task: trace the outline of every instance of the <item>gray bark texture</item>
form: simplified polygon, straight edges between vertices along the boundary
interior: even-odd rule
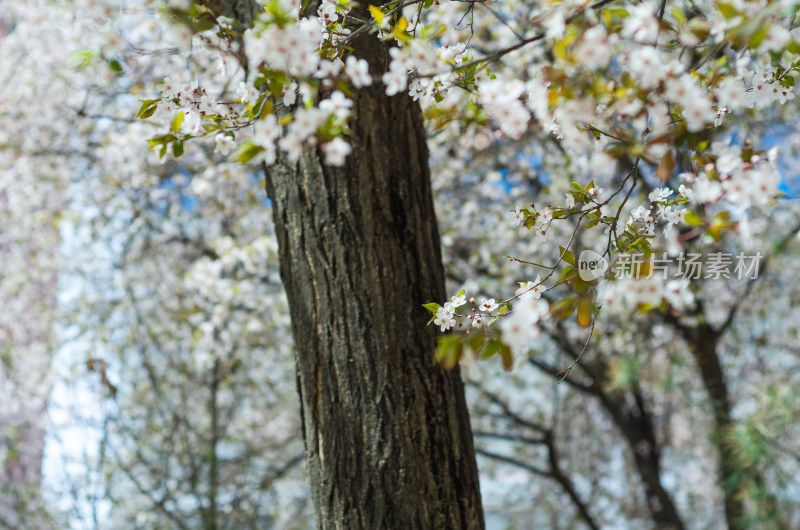
[[[300,396],[308,470],[319,529],[480,529],[484,526],[473,440],[460,371],[443,371],[434,360],[436,329],[426,326],[429,315],[421,304],[446,298],[440,243],[433,203],[426,141],[420,108],[406,93],[388,98],[380,82],[355,93],[351,143],[353,151],[343,168],[326,167],[317,149],[307,149],[297,163],[282,161],[267,169],[267,183],[280,249],[281,273],[289,301],[296,352],[297,383]],[[388,46],[366,33],[352,42],[354,55],[368,60],[373,77],[388,70]]]

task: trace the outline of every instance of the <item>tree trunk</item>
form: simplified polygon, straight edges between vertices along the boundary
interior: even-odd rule
[[[480,529],[484,527],[473,441],[460,371],[445,372],[435,363],[436,329],[425,325],[429,316],[420,304],[446,298],[439,236],[433,205],[426,140],[420,109],[406,94],[388,97],[380,83],[356,92],[351,126],[355,137],[349,140],[354,150],[343,168],[326,167],[316,149],[307,149],[297,163],[282,161],[267,169],[267,182],[280,249],[281,273],[289,301],[296,354],[296,364],[308,468],[318,528]],[[354,55],[369,61],[371,74],[378,75],[388,69],[388,46],[366,33],[352,42]],[[220,7],[224,14],[235,15],[241,1],[231,1]]]
[[[709,396],[714,421],[714,425],[711,438],[719,453],[718,458],[719,482],[723,490],[724,509],[728,528],[732,530],[746,529],[746,508],[744,502],[747,497],[745,479],[754,477],[737,463],[733,448],[728,440],[734,425],[731,415],[731,408],[728,390],[721,364],[716,351],[719,335],[707,324],[696,329],[694,339],[692,352],[697,363],[704,386]]]
[[[691,348],[691,352],[696,362],[703,385],[709,397],[713,419],[713,427],[711,433],[711,440],[718,452],[718,481],[722,489],[724,510],[727,526],[730,530],[744,530],[752,526],[752,521],[757,520],[765,524],[764,517],[776,518],[769,523],[777,528],[782,527],[775,509],[775,498],[770,494],[765,492],[761,498],[754,497],[750,488],[754,486],[756,491],[763,490],[764,480],[758,469],[745,465],[737,456],[737,449],[730,437],[736,427],[736,423],[731,414],[732,408],[729,389],[717,349],[726,327],[716,330],[706,321],[693,327],[680,323],[676,318],[671,321],[682,334]],[[699,314],[704,314],[701,305]]]
[[[39,174],[33,174],[28,181],[18,181],[10,186],[0,181],[0,259],[4,265],[0,273],[0,351],[0,528],[23,528],[33,530],[51,527],[47,506],[41,495],[42,467],[48,418],[47,413],[49,393],[52,387],[51,365],[56,314],[60,237],[53,212],[59,203],[56,198],[61,190]],[[11,159],[10,174],[15,175],[18,170]]]
[[[426,144],[420,109],[406,94],[388,98],[380,84],[360,91],[355,96],[353,152],[343,168],[324,167],[316,150],[307,150],[296,164],[279,164],[270,169],[267,180],[281,252],[281,272],[290,304],[309,473],[319,528],[446,528],[461,529],[484,527],[473,441],[459,370],[444,372],[433,361],[437,330],[424,326],[429,316],[420,304],[445,297],[439,237],[433,205]],[[368,58],[372,73],[385,71],[387,49],[370,36],[355,43],[357,55]]]

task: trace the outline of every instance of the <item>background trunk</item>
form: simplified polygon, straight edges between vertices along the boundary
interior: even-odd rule
[[[0,528],[20,528],[31,529],[46,528],[49,521],[46,507],[40,495],[47,420],[47,407],[51,384],[50,370],[57,298],[57,268],[59,261],[60,238],[53,215],[47,208],[57,190],[51,189],[45,179],[39,187],[21,185],[0,189],[0,258],[4,266],[0,273],[0,307],[4,309],[0,316]],[[20,212],[18,204],[26,204],[28,209]]]

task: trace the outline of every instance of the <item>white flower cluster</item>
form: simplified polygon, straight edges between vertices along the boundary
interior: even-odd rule
[[[597,302],[604,308],[611,310],[621,310],[639,305],[658,307],[664,299],[672,308],[679,312],[693,307],[695,300],[694,295],[690,288],[690,280],[683,278],[672,279],[665,282],[663,278],[655,276],[649,278],[637,279],[622,279],[614,281],[602,281],[598,290]]]
[[[415,71],[425,75],[435,72],[442,72],[446,69],[446,65],[436,55],[427,42],[414,40],[402,47],[389,49],[392,60],[388,71],[383,75],[382,80],[386,87],[386,94],[391,96],[406,90],[408,83],[408,73]]]
[[[343,123],[350,118],[353,102],[340,91],[334,91],[329,98],[322,100],[317,107],[300,108],[295,111],[289,124],[283,128],[274,114],[270,114],[255,121],[251,143],[264,149],[255,160],[271,164],[275,162],[278,147],[285,151],[289,160],[294,161],[300,157],[304,145],[317,145],[316,133],[333,116],[335,123]],[[203,136],[205,132],[202,121],[204,117],[220,116],[233,125],[240,116],[231,106],[220,105],[195,81],[188,84],[178,84],[168,76],[162,83],[162,92],[158,107],[161,114],[167,115],[170,122],[177,111],[185,114],[179,131],[192,136]],[[347,142],[338,137],[321,145],[327,163],[334,166],[341,166],[352,149]],[[230,154],[236,146],[234,134],[224,130],[215,135],[215,150],[224,156]],[[238,91],[241,103],[247,108],[259,102],[260,94],[250,83],[241,82]],[[284,105],[293,105],[296,99],[297,87],[295,82],[285,86],[283,94]],[[308,93],[310,89],[303,84],[300,91]]]
[[[656,220],[652,214],[652,209],[641,205],[631,211],[627,224],[631,226],[637,226],[642,228],[642,232],[647,235],[653,235],[655,226]]]
[[[687,129],[693,133],[701,130],[715,118],[712,108],[712,102],[705,89],[699,86],[692,76],[685,75],[675,78],[666,79],[664,96],[669,100],[681,105]]]
[[[527,128],[530,117],[530,113],[522,103],[521,98],[527,86],[520,80],[507,81],[499,79],[488,79],[479,84],[479,100],[491,117],[505,134],[513,138],[518,138]]]
[[[519,353],[523,353],[540,334],[539,323],[549,318],[549,303],[541,297],[546,290],[540,275],[534,281],[520,282],[515,294],[517,301],[513,303],[513,309],[505,302],[498,303],[494,298],[482,298],[478,304],[473,297],[469,301],[472,306],[471,314],[460,313],[458,309],[467,303],[463,290],[437,309],[433,322],[443,331],[453,328],[462,328],[467,324],[467,334],[473,328],[487,327],[499,319],[498,326],[504,343],[511,347]]]
[[[749,160],[743,160],[742,148],[737,145],[719,141],[713,143],[709,151],[717,156],[715,163],[709,163],[698,174],[684,173],[679,176],[693,187],[690,191],[691,200],[700,204],[714,202],[724,199],[744,210],[754,205],[763,207],[769,204],[778,192],[778,187],[782,178],[777,165],[777,148],[770,149],[765,159],[758,155],[751,156]]]
[[[434,324],[440,327],[441,331],[445,331],[457,325],[456,315],[457,309],[466,303],[465,297],[463,296],[458,295],[451,297],[451,302],[446,302],[443,306],[438,309],[434,320]]]
[[[321,27],[325,28],[326,37],[334,47],[350,35],[351,30],[346,27],[345,19],[351,10],[349,2],[345,1],[331,0],[323,0],[317,10],[318,21]]]
[[[526,287],[526,289],[514,305],[512,311],[500,320],[499,325],[502,335],[503,341],[518,353],[525,353],[531,347],[531,342],[538,338],[540,334],[540,322],[549,318],[549,305],[547,301],[541,298],[541,290]]]
[[[612,57],[612,46],[615,44],[616,38],[615,34],[611,39],[602,25],[596,25],[586,30],[579,41],[574,47],[573,54],[577,63],[582,66],[591,69],[599,69],[607,67]]]
[[[245,50],[250,63],[251,71],[256,72],[261,64],[265,64],[270,69],[284,72],[293,76],[311,76],[315,74],[320,61],[320,56],[317,52],[324,39],[323,28],[317,19],[301,19],[294,24],[281,27],[274,24],[269,25],[257,32],[251,29],[246,31],[244,35]]]
[[[227,112],[227,109],[206,93],[205,89],[199,87],[197,79],[187,83],[179,83],[170,77],[166,77],[161,84],[161,99],[158,103],[157,108],[160,114],[172,118],[176,112],[183,112],[185,116],[181,125],[181,130],[193,135],[203,133],[202,117],[214,114]]]
[[[351,55],[346,59],[346,72],[348,77],[355,88],[361,88],[373,85],[372,84],[372,79],[369,73],[369,67],[367,61],[363,59],[359,59]]]
[[[670,200],[673,194],[673,190],[667,187],[653,189],[648,197],[651,202],[656,203],[657,209],[656,215],[658,220],[664,222],[669,226],[673,226],[679,223],[683,218],[686,209],[676,209],[674,201]],[[679,197],[683,197],[685,193],[691,192],[685,186],[681,186]]]

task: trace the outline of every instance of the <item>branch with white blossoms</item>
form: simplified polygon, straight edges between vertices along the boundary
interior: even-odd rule
[[[544,14],[535,10],[512,29],[517,41],[479,59],[466,43],[437,45],[447,28],[434,20],[425,22],[425,11],[434,8],[430,2],[393,2],[353,13],[349,0],[324,0],[317,9],[316,18],[303,18],[295,4],[270,3],[242,39],[250,75],[243,104],[255,103],[248,122],[236,121],[237,115],[220,115],[217,125],[218,151],[233,149],[240,129],[266,118],[283,99],[279,126],[293,120],[298,90],[302,106],[317,108],[314,102],[320,91],[336,87],[344,95],[380,80],[390,96],[406,91],[424,103],[426,115],[441,125],[456,118],[466,124],[494,122],[503,136],[518,139],[533,126],[552,131],[569,154],[595,150],[595,158],[604,164],[627,155],[659,165],[666,174],[677,159],[670,145],[684,142],[686,136],[722,126],[723,117],[794,98],[794,73],[800,65],[800,47],[785,28],[784,3],[776,2],[754,12],[751,6],[713,6],[720,12],[702,19],[676,8],[658,15],[646,5],[607,8],[604,0],[587,7],[554,9]],[[242,162],[255,158],[271,162],[278,148],[296,159],[304,145],[320,145],[329,164],[341,165],[351,150],[343,139],[347,123],[330,123],[327,116],[306,113],[304,125],[240,145],[235,158]],[[347,54],[346,48],[355,36],[367,32],[393,43],[388,71],[370,73],[366,62]],[[530,69],[528,79],[512,79],[502,75],[502,62],[513,52],[528,48],[553,60]],[[450,100],[454,86],[472,93],[471,105],[458,105]],[[259,105],[256,87],[269,90],[271,105]],[[182,147],[169,133],[157,138],[162,149],[172,141],[179,152]],[[223,38],[233,31],[224,19],[215,29]],[[197,130],[198,116],[191,114],[187,122]],[[708,61],[711,52],[723,54],[720,60]],[[370,19],[360,18],[368,11]]]
[[[278,147],[285,152],[289,160],[297,160],[304,144],[319,145],[330,165],[342,165],[351,148],[340,136],[346,133],[353,102],[337,89],[329,97],[320,101],[317,106],[304,106],[279,118],[274,112],[275,105],[267,94],[262,94],[246,82],[240,83],[237,102],[219,103],[195,82],[178,86],[168,77],[162,84],[161,98],[157,100],[143,100],[138,116],[143,119],[155,115],[168,118],[169,127],[150,140],[151,149],[161,147],[160,157],[166,154],[168,146],[172,146],[174,157],[183,154],[183,141],[214,135],[217,153],[228,156],[236,146],[237,133],[246,128],[252,134],[240,145],[233,158],[241,163],[253,160],[274,164]],[[256,82],[269,82],[275,94],[280,95],[282,104],[286,107],[294,105],[297,99],[298,85],[281,74],[273,74],[269,81],[261,80]],[[298,88],[307,104],[317,87],[304,84]]]
[[[549,304],[541,295],[549,290],[544,285],[544,281],[539,275],[535,281],[519,282],[520,286],[511,298],[498,302],[493,298],[481,298],[480,304],[471,296],[468,310],[460,309],[468,304],[464,288],[443,305],[436,303],[423,304],[433,315],[429,323],[440,327],[443,332],[452,328],[465,330],[464,334],[442,336],[436,355],[437,360],[448,368],[457,364],[469,349],[476,358],[488,358],[499,355],[505,368],[510,369],[513,361],[512,352],[522,350],[528,342],[539,336],[539,324],[549,318]],[[498,328],[492,327],[499,320]]]
[[[354,34],[366,31],[376,33],[405,46],[390,48],[392,59],[389,71],[380,76],[389,96],[406,90],[408,73],[420,68],[446,69],[447,61],[456,61],[458,52],[439,56],[430,49],[430,44],[443,29],[439,26],[409,28],[408,20],[399,13],[405,8],[421,2],[392,3],[382,8],[369,7],[374,20],[361,20],[352,15],[350,2],[326,0],[318,6],[316,18],[303,18],[297,10],[297,6],[274,2],[265,6],[265,10],[242,36],[243,53],[250,73],[248,79],[239,84],[239,99],[233,104],[220,105],[197,86],[197,82],[177,89],[171,79],[165,79],[160,99],[143,100],[138,117],[145,119],[160,111],[158,117],[168,116],[170,127],[150,139],[151,149],[160,148],[160,157],[164,156],[171,145],[174,156],[181,156],[186,140],[214,135],[217,151],[224,155],[232,154],[235,161],[275,163],[278,150],[283,151],[289,160],[297,160],[304,146],[319,146],[328,165],[341,166],[353,148],[343,139],[348,133],[347,124],[353,104],[349,96],[353,91],[373,85],[374,79],[366,61],[349,54],[347,46]],[[172,9],[190,28],[208,33],[208,14],[204,8],[193,6],[189,10]],[[235,37],[235,24],[222,16],[211,30],[222,36]],[[336,88],[328,99],[319,100],[319,94]],[[452,85],[444,79],[436,80],[437,86]],[[251,126],[255,128],[251,138],[243,131]],[[228,52],[239,52],[231,45]],[[413,38],[410,32],[418,33],[418,38]]]
[[[170,120],[170,129],[151,141],[150,146],[181,153],[183,140],[214,134],[217,150],[235,159],[275,162],[279,150],[294,161],[306,146],[318,146],[329,165],[342,165],[352,149],[345,139],[353,103],[349,96],[355,91],[380,82],[388,97],[407,92],[421,103],[426,117],[437,130],[452,121],[494,129],[494,137],[502,141],[540,133],[553,139],[568,160],[587,157],[598,175],[587,184],[572,182],[561,205],[515,210],[515,222],[544,238],[555,221],[575,223],[571,235],[541,283],[560,271],[556,286],[570,287],[563,297],[553,300],[547,313],[563,319],[576,312],[578,325],[589,327],[600,305],[596,301],[601,283],[615,281],[612,273],[589,280],[580,278],[576,257],[571,249],[579,231],[603,230],[597,241],[607,241],[602,257],[611,262],[620,256],[638,252],[649,255],[660,249],[662,235],[668,251],[674,252],[690,238],[705,233],[715,240],[736,228],[735,211],[770,203],[780,180],[772,155],[719,143],[727,119],[794,99],[794,74],[800,66],[800,45],[787,29],[786,2],[768,2],[766,6],[712,4],[706,17],[678,7],[657,13],[652,5],[624,3],[611,9],[604,0],[587,7],[555,7],[543,13],[536,6],[516,24],[504,23],[513,36],[495,49],[485,52],[464,42],[440,41],[448,31],[438,20],[425,20],[426,12],[437,8],[430,2],[398,2],[354,10],[347,0],[324,0],[313,18],[302,17],[296,4],[271,2],[241,39],[250,77],[241,83],[238,101],[221,107],[195,85],[177,94],[166,87],[159,100],[143,101],[142,118],[158,110]],[[472,311],[458,312],[465,303],[459,296],[442,306],[429,304],[439,328],[488,329],[488,323],[514,315],[508,300],[494,307],[495,300],[471,301]],[[372,33],[390,42],[388,70],[370,73],[367,62],[348,53],[347,46],[362,33]],[[504,67],[513,61],[513,51],[535,59],[522,75],[508,75]],[[648,203],[638,204],[638,193],[655,179],[667,185],[650,190]],[[613,184],[619,164],[631,168]],[[615,189],[607,197],[595,180]],[[686,306],[676,295],[672,309]],[[714,203],[713,218],[705,217]]]
[[[508,355],[514,352],[524,353],[532,347],[539,332],[538,324],[545,314],[562,321],[574,313],[578,325],[592,328],[602,306],[619,306],[618,300],[641,313],[656,310],[676,315],[694,307],[695,299],[689,278],[681,278],[665,281],[653,276],[652,256],[666,246],[665,254],[676,255],[688,240],[706,233],[714,242],[737,228],[734,212],[767,205],[779,195],[777,187],[780,182],[775,149],[768,152],[754,150],[747,142],[743,147],[733,146],[728,142],[716,142],[694,157],[694,163],[704,168],[702,177],[684,172],[673,178],[682,181],[676,191],[667,186],[651,188],[646,197],[649,204],[626,208],[638,184],[645,185],[639,171],[640,160],[635,161],[632,169],[608,198],[602,198],[604,192],[591,181],[585,187],[574,181],[566,193],[564,206],[549,205],[540,211],[531,203],[530,208],[514,211],[514,224],[535,232],[537,238],[545,236],[552,223],[573,219],[572,232],[565,246],[560,247],[557,262],[551,266],[511,257],[511,261],[548,269],[547,276],[522,287],[533,287],[538,295],[545,290],[542,286],[563,265],[559,279],[546,291],[562,285],[569,288],[550,302],[543,313],[541,304],[530,306],[529,296],[523,291],[512,312],[510,305],[512,298],[497,305],[494,299],[483,299],[478,306],[472,298],[472,314],[457,311],[464,304],[463,291],[443,306],[431,303],[425,306],[435,314],[432,321],[444,331],[452,328],[466,328],[467,333],[485,323],[485,329],[499,319],[499,333],[484,330],[484,342],[465,337],[461,339],[443,338],[436,357],[447,367],[462,357],[468,344],[479,345],[471,350],[480,357],[485,348],[496,341],[509,347]],[[593,275],[586,275],[571,247],[579,230],[591,231],[603,226],[608,234],[608,244],[604,254],[594,253],[595,257],[617,265],[614,269],[607,267]],[[619,234],[616,226],[626,210],[628,220]],[[626,266],[625,259],[637,254],[645,257],[640,261],[633,260]],[[659,245],[656,230],[663,227],[663,239]],[[621,202],[611,203],[627,189]],[[712,216],[708,207],[713,203],[716,207]],[[698,189],[690,188],[696,182],[701,184]],[[504,366],[510,366],[510,360],[504,360]],[[607,211],[612,205],[616,213]]]

